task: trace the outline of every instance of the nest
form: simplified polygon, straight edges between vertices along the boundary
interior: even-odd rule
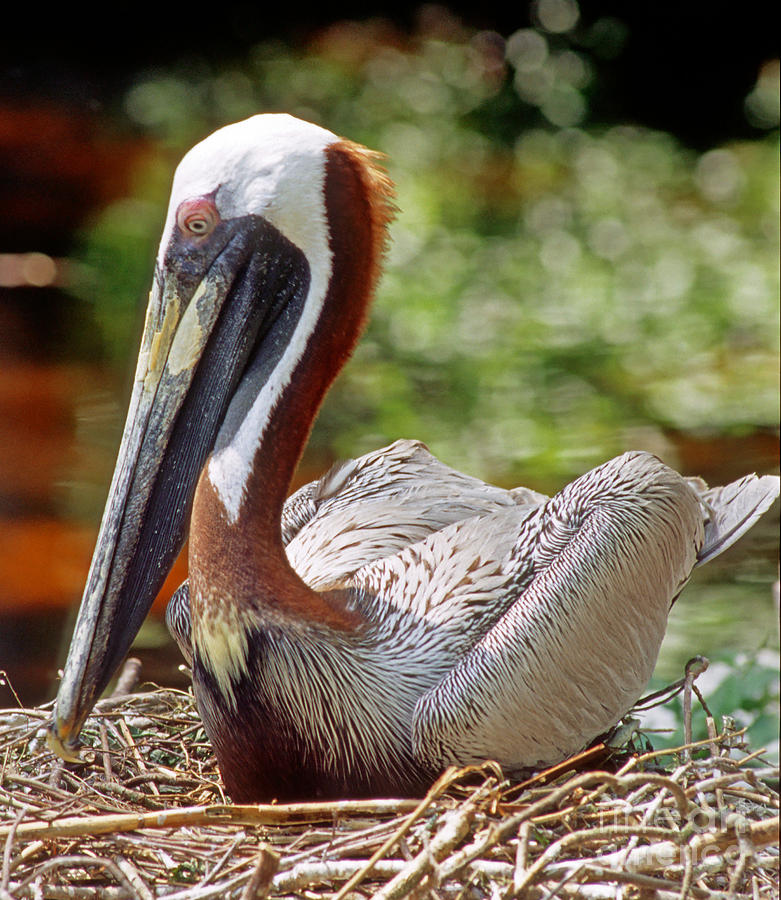
[[[82,765],[62,764],[46,748],[44,726],[50,715],[49,707],[0,711],[0,897],[62,900],[123,900],[290,897],[345,897],[527,898],[769,898],[778,896],[778,794],[770,787],[779,773],[746,748],[742,732],[726,726],[718,733],[710,719],[710,739],[669,751],[611,751],[605,747],[520,784],[510,784],[496,766],[446,771],[422,800],[378,800],[234,806],[225,797],[216,764],[189,692],[149,689],[102,700],[84,731],[89,750]]]

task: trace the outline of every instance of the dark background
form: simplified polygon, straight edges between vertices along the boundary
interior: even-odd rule
[[[306,5],[250,3],[192,5],[139,3],[99,8],[97,13],[74,15],[74,6],[65,3],[44,13],[35,6],[15,24],[5,23],[0,70],[0,98],[43,98],[93,112],[112,105],[140,70],[191,55],[220,60],[240,55],[255,43],[274,37],[296,43],[309,39],[318,29],[340,19],[382,16],[404,30],[412,30],[427,8],[418,4],[367,4],[341,3],[324,4],[316,10]],[[603,78],[606,86],[592,108],[592,121],[630,121],[669,131],[693,146],[706,147],[725,139],[754,133],[743,116],[742,102],[755,81],[760,63],[778,55],[777,20],[767,3],[581,0],[581,23],[587,25],[604,16],[613,16],[627,25],[627,39],[621,53],[609,64],[613,77]],[[532,22],[529,4],[509,5],[503,13],[478,10],[474,4],[447,5],[471,27],[495,30],[504,37]]]
[[[130,137],[118,135],[116,145],[96,147],[90,130],[103,132],[122,123],[121,99],[140,73],[184,60],[226,61],[241,57],[257,43],[271,39],[302,45],[329,24],[345,19],[385,18],[402,32],[414,32],[421,18],[431,14],[432,5],[334,3],[315,8],[302,4],[241,3],[194,5],[139,2],[122,6],[102,6],[87,14],[66,3],[44,10],[33,4],[15,10],[17,20],[4,22],[0,39],[0,202],[6,214],[0,216],[0,252],[39,251],[64,255],[81,220],[122,188],[122,170],[134,148],[121,144]],[[585,29],[603,17],[616,18],[626,26],[626,41],[613,59],[600,61],[599,90],[589,99],[591,123],[633,123],[667,131],[692,148],[702,150],[734,138],[758,136],[759,131],[746,120],[743,105],[763,63],[778,56],[777,23],[767,3],[581,0],[579,28]],[[469,27],[496,31],[505,38],[518,29],[534,24],[532,3],[493,12],[469,3],[445,5]],[[89,172],[79,172],[74,160],[80,143],[90,144]],[[36,193],[47,180],[47,168],[62,170],[44,198],[36,205]],[[69,116],[70,129],[43,117],[29,118],[34,110]],[[20,122],[19,109],[28,113]]]

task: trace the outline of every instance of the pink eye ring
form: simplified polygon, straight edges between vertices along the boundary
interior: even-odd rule
[[[178,208],[176,216],[177,226],[184,234],[193,238],[203,238],[210,235],[219,222],[221,218],[211,197],[199,197],[183,201]]]

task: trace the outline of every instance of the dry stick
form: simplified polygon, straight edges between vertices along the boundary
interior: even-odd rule
[[[100,737],[103,765],[107,784],[113,782],[113,774],[111,764],[109,747],[108,746],[107,729],[103,719],[100,723]]]
[[[738,842],[739,850],[739,858],[731,876],[728,889],[728,897],[733,898],[737,890],[744,873],[748,860],[755,856],[755,848],[748,834],[748,822],[740,816],[734,823],[734,827]]]
[[[374,900],[396,900],[407,896],[420,882],[467,834],[478,808],[475,802],[469,801],[463,806],[445,813],[442,817],[442,825],[426,847],[422,850],[389,882],[380,890],[374,894]]]
[[[566,884],[559,889],[559,897],[563,900],[603,900],[616,900],[617,893],[615,887],[593,883],[576,885]],[[652,894],[654,900],[679,900],[678,891],[658,890]],[[701,896],[714,900],[721,900],[721,895],[708,891]]]
[[[208,898],[230,896],[232,891],[239,888],[246,880],[246,873],[240,873],[216,885],[190,886],[184,889],[163,895],[168,900],[208,900]]]
[[[513,889],[522,882],[527,867],[528,853],[528,844],[531,825],[530,821],[525,821],[520,825],[518,840],[513,878]]]
[[[125,874],[111,859],[82,855],[74,855],[72,856],[58,856],[45,862],[32,874],[14,886],[14,892],[19,893],[45,872],[59,868],[93,867],[95,866],[103,868],[109,872],[132,897],[140,900],[137,892]]]
[[[658,812],[664,801],[666,795],[669,791],[669,784],[664,784],[659,791],[657,795],[647,808],[639,824],[642,826],[647,826],[651,822]],[[688,768],[688,763],[677,768],[672,774],[669,779],[673,784],[678,784],[678,780]],[[623,851],[626,859],[629,854],[636,846],[639,841],[639,837],[635,834],[629,841]],[[644,788],[641,788],[637,793],[641,793]]]
[[[212,882],[219,873],[227,861],[247,838],[246,832],[241,831],[231,842],[218,861],[200,882],[200,886]]]
[[[527,871],[519,885],[513,887],[513,891],[509,896],[518,896],[532,883],[548,864],[554,860],[560,853],[574,846],[595,841],[613,840],[618,837],[631,837],[637,834],[647,838],[660,837],[665,837],[670,834],[668,829],[659,828],[648,826],[641,828],[637,826],[603,826],[602,828],[582,830],[568,834],[549,845],[545,851]]]
[[[729,774],[714,776],[691,786],[686,791],[687,797],[692,797],[699,793],[703,793],[725,787],[727,787],[736,782],[742,782],[746,780],[746,772],[737,772]],[[773,774],[777,776],[777,769]]]
[[[3,858],[2,873],[0,876],[0,887],[4,892],[7,889],[10,875],[11,853],[15,837],[18,831],[19,826],[23,817],[31,811],[29,807],[22,807],[18,812],[8,831],[4,847]]]
[[[746,756],[740,760],[734,760],[726,758],[722,761],[735,767],[743,767],[748,763],[768,752],[767,751],[767,747],[763,747]]]
[[[116,782],[107,782],[96,779],[89,785],[94,791],[109,794],[118,797],[127,802],[134,803],[155,809],[160,809],[160,804],[154,797],[141,791],[134,790]]]
[[[685,744],[691,744],[692,740],[692,690],[695,679],[701,674],[706,671],[709,665],[707,658],[700,656],[695,656],[686,663],[684,680],[683,697],[683,708],[684,740]]]
[[[670,862],[680,850],[681,845],[669,840],[638,847],[625,859],[623,850],[596,857],[593,862],[603,867],[609,869],[617,865],[623,865],[629,870],[642,873],[656,871],[660,868],[671,864]],[[706,833],[694,836],[690,843],[691,850],[695,857],[702,858],[710,851],[724,851],[734,844],[736,837],[734,828],[726,828],[716,832]],[[777,843],[779,838],[779,816],[749,824],[745,834],[755,848]]]
[[[25,845],[13,861],[10,867],[12,871],[16,869],[22,863],[30,859],[30,857],[35,856],[39,851],[45,847],[45,842],[39,841],[33,841]]]
[[[381,846],[370,858],[363,869],[353,875],[335,896],[332,900],[341,900],[366,877],[370,874],[376,862],[388,853],[391,848],[406,835],[412,826],[447,787],[464,774],[465,770],[449,767],[435,783],[409,816],[401,825]]]
[[[489,862],[480,858],[490,849],[508,836],[499,826],[493,824],[478,833],[472,841],[461,849],[442,861],[437,871],[437,875],[441,883],[453,878],[460,877],[462,873],[471,869],[482,869],[484,864]],[[502,863],[514,879],[515,871],[515,866],[508,863]]]
[[[692,685],[694,691],[706,714],[706,725],[709,737],[713,739],[710,749],[712,757],[718,757],[718,747],[715,741],[717,735],[717,731],[714,719],[702,695],[695,685]],[[725,811],[723,792],[720,788],[716,790],[716,802],[719,813],[723,818]]]
[[[351,877],[365,865],[364,861],[348,860],[323,860],[315,862],[301,862],[288,871],[277,874],[271,886],[276,893],[285,894],[295,892],[314,884],[340,882]],[[394,860],[378,860],[373,869],[374,875],[379,878],[390,878],[398,874],[408,863],[404,860],[392,859]],[[185,900],[174,895],[169,895],[166,900]]]
[[[140,660],[134,657],[130,657],[126,659],[111,696],[113,698],[123,697],[133,692],[140,680],[142,664]]]
[[[626,773],[632,769],[653,759],[664,756],[673,756],[683,754],[691,750],[710,745],[712,741],[711,737],[699,741],[695,741],[673,748],[650,751],[639,756],[632,756],[616,774],[620,776]],[[724,743],[733,738],[742,736],[747,732],[747,727],[727,734],[721,734],[719,737],[719,743]]]
[[[779,797],[767,796],[738,787],[729,786],[723,789],[724,793],[753,802],[759,805],[770,807],[779,808]]]
[[[593,859],[585,862],[583,867],[580,871],[582,877],[588,885],[593,882],[609,882],[634,885],[641,888],[648,888],[656,891],[656,897],[665,896],[673,896],[669,889],[674,886],[670,880],[636,872],[610,870],[601,868],[594,864]],[[694,897],[711,897],[713,893],[709,890],[693,886],[690,892]],[[559,866],[549,871],[558,873]],[[582,888],[583,880],[578,887]],[[610,896],[616,896],[613,892]]]
[[[645,772],[616,776],[617,784],[628,789],[635,785],[656,784],[666,789],[674,799],[682,821],[686,821],[691,804],[683,788],[673,778],[657,773]],[[584,805],[594,800],[604,789],[603,787],[591,792],[584,800]]]
[[[261,845],[256,866],[241,895],[240,900],[263,900],[269,892],[273,878],[279,868],[280,856],[267,845]]]
[[[368,848],[376,846],[377,842],[387,839],[389,835],[395,836],[401,816],[397,816],[393,819],[369,826],[339,837],[331,838],[328,843],[327,852],[337,858],[341,858],[347,854],[365,851],[368,855]],[[285,858],[285,867],[292,867],[299,862],[308,860],[312,853],[311,846],[303,851],[289,846],[287,849],[289,853]]]
[[[154,900],[153,894],[148,886],[144,881],[137,869],[130,860],[122,857],[114,858],[114,861],[120,871],[124,874],[137,896],[142,900]]]
[[[49,822],[36,821],[20,824],[16,830],[19,839],[39,839],[108,834],[115,832],[127,832],[147,828],[176,828],[185,825],[271,825],[310,824],[314,822],[326,822],[342,816],[359,815],[391,815],[414,810],[418,805],[417,801],[384,799],[269,805],[239,805],[233,806],[215,805],[172,808],[146,813],[123,813],[87,816],[72,816]],[[0,839],[7,838],[13,826],[0,826]]]
[[[604,781],[615,789],[618,783],[614,776],[601,772],[586,773],[571,780],[534,803],[515,816],[511,816],[498,823],[492,824],[479,835],[466,847],[444,862],[441,867],[442,879],[452,877],[463,868],[469,865],[491,847],[509,838],[523,822],[532,820],[538,823],[545,816],[539,815],[550,805],[556,805],[570,794],[597,781]],[[630,830],[632,834],[636,833],[636,827],[632,826]]]
[[[140,771],[145,774],[148,773],[148,769],[138,748],[134,740],[127,724],[124,718],[120,718],[117,724],[128,746],[131,750],[133,756]],[[160,793],[154,781],[150,781],[149,784],[152,793],[158,796]]]
[[[483,856],[490,848],[507,839],[524,823],[520,821],[527,813],[508,818],[498,823],[494,822],[476,834],[472,841],[457,852],[442,861],[437,873],[441,883],[456,876],[463,871],[476,865],[479,858]]]
[[[59,757],[55,758],[49,775],[48,782],[49,786],[54,789],[58,789],[65,764],[63,759]]]
[[[632,852],[629,859],[625,859],[623,849],[588,861],[585,874],[589,880],[608,881],[634,884],[638,886],[658,889],[672,886],[672,882],[664,879],[657,879],[645,873],[666,870],[669,874],[672,868],[671,863],[677,853],[683,853],[683,886],[677,896],[679,900],[688,893],[696,897],[712,896],[711,892],[695,886],[687,878],[687,872],[692,872],[693,860],[700,854],[727,841],[734,840],[734,833],[724,832],[714,838],[710,835],[700,836],[687,845],[680,846],[670,841],[666,841],[639,848]],[[775,823],[775,833],[772,828],[756,828],[751,831],[751,838],[761,838],[766,844],[778,839],[778,819],[766,824]],[[575,860],[551,864],[545,873],[549,878],[571,871],[573,866],[579,865]],[[614,865],[625,865],[628,871],[613,869]],[[730,865],[729,861],[722,859],[720,869]]]
[[[543,900],[552,900],[568,882],[572,880],[582,872],[586,867],[588,863],[582,862],[581,864],[576,866],[569,872],[565,873],[563,877],[552,887],[542,899]]]
[[[693,879],[693,855],[691,845],[685,843],[681,848],[684,869],[681,890],[678,900],[686,900],[691,890]]]
[[[25,797],[26,802],[21,801],[11,793],[4,790],[0,790],[0,809],[6,807],[10,810],[13,809],[22,809],[29,807],[31,812],[39,813],[50,810],[51,806],[51,801],[44,801],[39,798]]]
[[[52,787],[49,784],[28,776],[13,773],[9,773],[5,776],[7,782],[20,785],[24,787],[32,788],[45,796],[48,805],[52,803],[52,799],[68,802],[72,802],[74,799],[73,794],[61,789]]]

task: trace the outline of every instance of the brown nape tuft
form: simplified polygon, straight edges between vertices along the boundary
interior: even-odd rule
[[[372,261],[371,282],[372,290],[376,284],[379,276],[381,265],[389,244],[388,226],[398,212],[398,208],[395,204],[395,187],[382,163],[385,158],[384,154],[369,149],[357,143],[343,139],[334,143],[329,149],[343,154],[350,160],[362,183],[369,206],[372,247],[370,257]]]

